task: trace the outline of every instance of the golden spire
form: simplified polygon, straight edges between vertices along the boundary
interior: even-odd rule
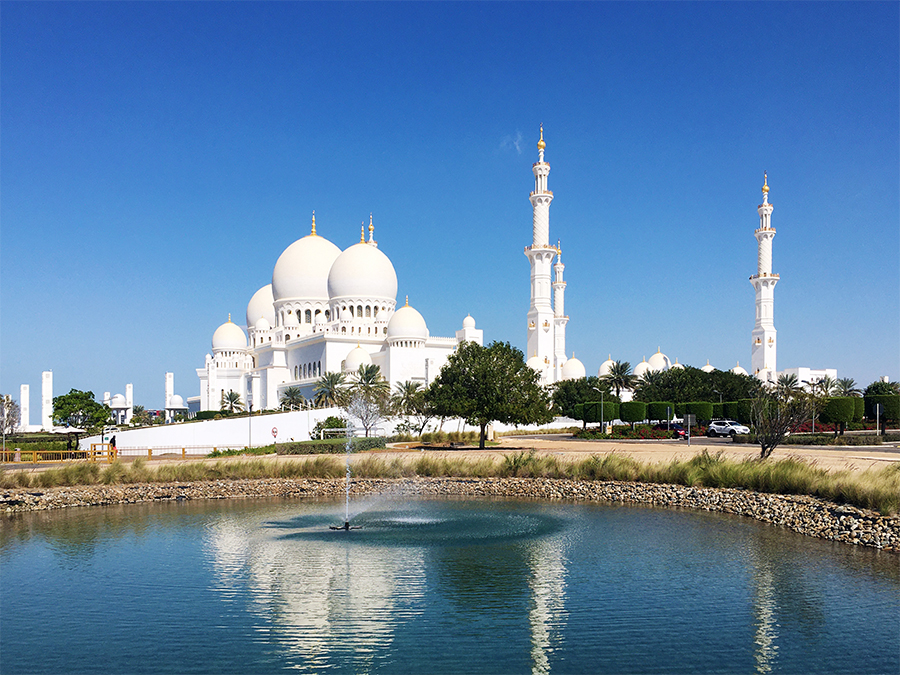
[[[767,172],[764,172],[764,186],[762,187],[762,191],[763,193],[767,193],[769,192],[769,188],[767,184]]]
[[[360,243],[365,243],[364,230],[364,223],[361,223],[361,234]]]
[[[540,139],[537,145],[538,149],[542,151],[546,148],[546,144],[543,138],[543,127],[541,123],[540,130]]]
[[[372,217],[372,213],[370,211],[370,220],[368,229],[369,231],[369,242],[374,241],[373,237],[374,229],[373,221]]]
[[[405,304],[406,307],[409,307],[408,296],[409,295],[406,295],[406,299]]]
[[[229,313],[228,316],[228,323],[231,323],[231,313]]]
[[[313,209],[312,216],[311,235],[316,236],[316,227],[315,216],[315,212]]]
[[[559,239],[558,240],[556,250],[558,257],[561,258],[561,243]]]

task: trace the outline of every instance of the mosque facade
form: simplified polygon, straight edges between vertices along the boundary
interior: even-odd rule
[[[482,344],[483,334],[468,315],[454,337],[432,337],[421,314],[409,304],[396,308],[397,278],[392,262],[377,246],[371,215],[367,241],[362,228],[359,242],[342,251],[334,244],[317,233],[314,213],[310,233],[288,246],[276,261],[271,282],[252,295],[246,310],[247,333],[230,319],[216,330],[212,339],[212,353],[206,356],[204,367],[196,369],[201,387],[199,410],[219,410],[224,393],[236,391],[246,403],[248,393],[254,410],[279,408],[281,395],[287,387],[297,387],[306,399],[313,398],[315,384],[325,373],[342,372],[350,376],[363,365],[375,364],[392,387],[397,382],[412,381],[428,385],[460,342],[468,340]]]

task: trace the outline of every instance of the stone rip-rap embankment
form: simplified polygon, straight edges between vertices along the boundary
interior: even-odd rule
[[[470,479],[457,478],[417,478],[413,479],[354,479],[351,495],[362,495],[382,493],[400,495],[501,497],[630,503],[695,509],[741,515],[807,535],[830,540],[900,552],[900,516],[885,516],[851,506],[834,504],[813,497],[765,494],[745,490],[690,487],[674,485],[615,482],[591,482],[555,479],[503,478]],[[9,513],[86,506],[207,499],[336,497],[344,494],[344,479],[253,479],[181,483],[57,487],[40,490],[29,488],[0,491],[0,510]]]

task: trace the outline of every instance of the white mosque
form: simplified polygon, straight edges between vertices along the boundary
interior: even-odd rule
[[[454,337],[431,337],[424,317],[408,303],[396,309],[397,277],[390,259],[377,247],[371,214],[367,241],[362,228],[359,242],[343,251],[317,233],[314,213],[310,234],[289,245],[275,263],[271,284],[263,286],[250,299],[246,312],[247,333],[229,318],[212,336],[212,352],[197,371],[201,387],[200,397],[187,402],[200,410],[219,410],[223,394],[232,391],[249,397],[254,409],[275,409],[285,388],[297,387],[305,397],[312,398],[315,384],[323,374],[331,372],[356,373],[361,365],[375,364],[391,385],[408,380],[428,385],[460,343],[467,340],[483,345],[483,334],[468,315]],[[530,195],[533,211],[533,243],[524,250],[531,263],[531,302],[528,314],[528,365],[540,372],[542,384],[585,376],[584,366],[577,358],[566,359],[563,267],[560,247],[549,245],[549,207],[554,195],[546,188],[550,165],[544,161],[545,144],[541,127],[538,162],[533,165],[535,189]]]

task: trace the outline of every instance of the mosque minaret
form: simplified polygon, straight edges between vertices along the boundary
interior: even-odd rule
[[[533,243],[524,250],[531,267],[531,297],[527,320],[528,324],[527,353],[529,365],[541,373],[541,383],[548,384],[563,379],[562,369],[567,360],[565,353],[565,327],[568,319],[564,314],[564,295],[563,266],[559,247],[549,244],[549,210],[554,194],[546,187],[551,165],[544,161],[545,144],[542,125],[538,144],[539,160],[533,166],[535,187],[529,198],[533,208]],[[555,256],[558,260],[554,267],[553,260]]]
[[[774,381],[776,372],[776,330],[774,326],[774,289],[780,275],[772,273],[772,241],[776,232],[771,225],[771,216],[774,206],[768,202],[767,174],[764,174],[763,201],[758,207],[760,226],[754,233],[758,243],[758,265],[757,274],[749,278],[756,292],[756,313],[755,326],[752,333],[751,372],[760,379],[766,381]]]

